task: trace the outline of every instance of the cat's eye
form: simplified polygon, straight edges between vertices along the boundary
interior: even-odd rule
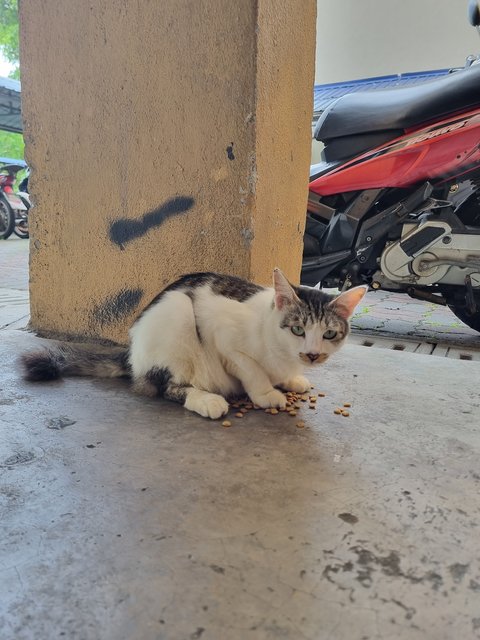
[[[333,330],[334,329],[329,329],[323,334],[323,338],[327,340],[331,340],[335,338],[337,335],[337,331]]]
[[[291,327],[291,329],[292,333],[297,336],[303,336],[305,335],[305,331],[303,327],[299,325],[295,325]]]

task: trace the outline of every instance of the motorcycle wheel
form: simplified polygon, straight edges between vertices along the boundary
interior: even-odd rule
[[[10,205],[4,198],[0,196],[0,239],[7,239],[12,233],[15,227],[15,216],[13,211]]]
[[[480,311],[477,310],[477,312],[471,315],[467,310],[465,306],[453,305],[448,305],[450,309],[455,315],[458,318],[465,324],[476,331],[480,333]],[[477,307],[477,309],[480,308],[480,296],[476,296],[475,300]]]
[[[27,208],[24,218],[23,216],[20,220],[16,220],[15,224],[14,233],[20,238],[25,239],[29,239],[29,223],[28,216],[30,204],[22,195],[18,194],[20,198],[24,204]]]
[[[29,237],[28,225],[28,221],[24,219],[21,220],[21,221],[15,224],[14,231],[15,235],[22,239],[28,239]]]

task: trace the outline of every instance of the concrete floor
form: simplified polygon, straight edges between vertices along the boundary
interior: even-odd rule
[[[3,330],[0,339],[0,639],[159,640],[344,640],[480,638],[480,489],[479,363],[348,345],[311,380],[325,395],[315,411],[304,406],[297,417],[251,412],[227,429],[163,401],[144,400],[129,393],[125,382],[76,379],[41,385],[23,383],[13,365],[19,351],[39,342],[25,331]],[[332,409],[346,401],[352,402],[350,418],[334,415]],[[305,421],[306,428],[295,428],[298,417]]]

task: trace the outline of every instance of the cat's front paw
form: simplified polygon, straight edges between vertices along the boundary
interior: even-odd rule
[[[185,408],[199,414],[203,417],[214,419],[218,419],[227,413],[229,409],[229,405],[225,399],[220,395],[198,390],[190,392],[184,404]]]
[[[286,381],[286,382],[281,385],[285,390],[290,391],[297,393],[304,393],[310,390],[311,386],[310,381],[306,377],[302,376],[296,376]]]
[[[284,394],[280,391],[272,388],[271,390],[266,393],[262,394],[255,394],[250,396],[253,403],[258,406],[262,408],[275,408],[284,409],[286,406],[286,398]]]

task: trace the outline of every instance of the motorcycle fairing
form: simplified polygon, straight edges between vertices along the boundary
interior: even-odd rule
[[[310,166],[310,181],[311,181],[339,166],[341,162],[334,162],[322,161],[322,162],[314,164]]]
[[[480,164],[480,107],[460,116],[443,120],[438,123],[409,131],[404,135],[365,153],[348,162],[344,163],[321,175],[310,183],[310,191],[322,196],[368,189],[392,187],[408,188],[419,182],[437,180],[447,175],[454,176]]]

